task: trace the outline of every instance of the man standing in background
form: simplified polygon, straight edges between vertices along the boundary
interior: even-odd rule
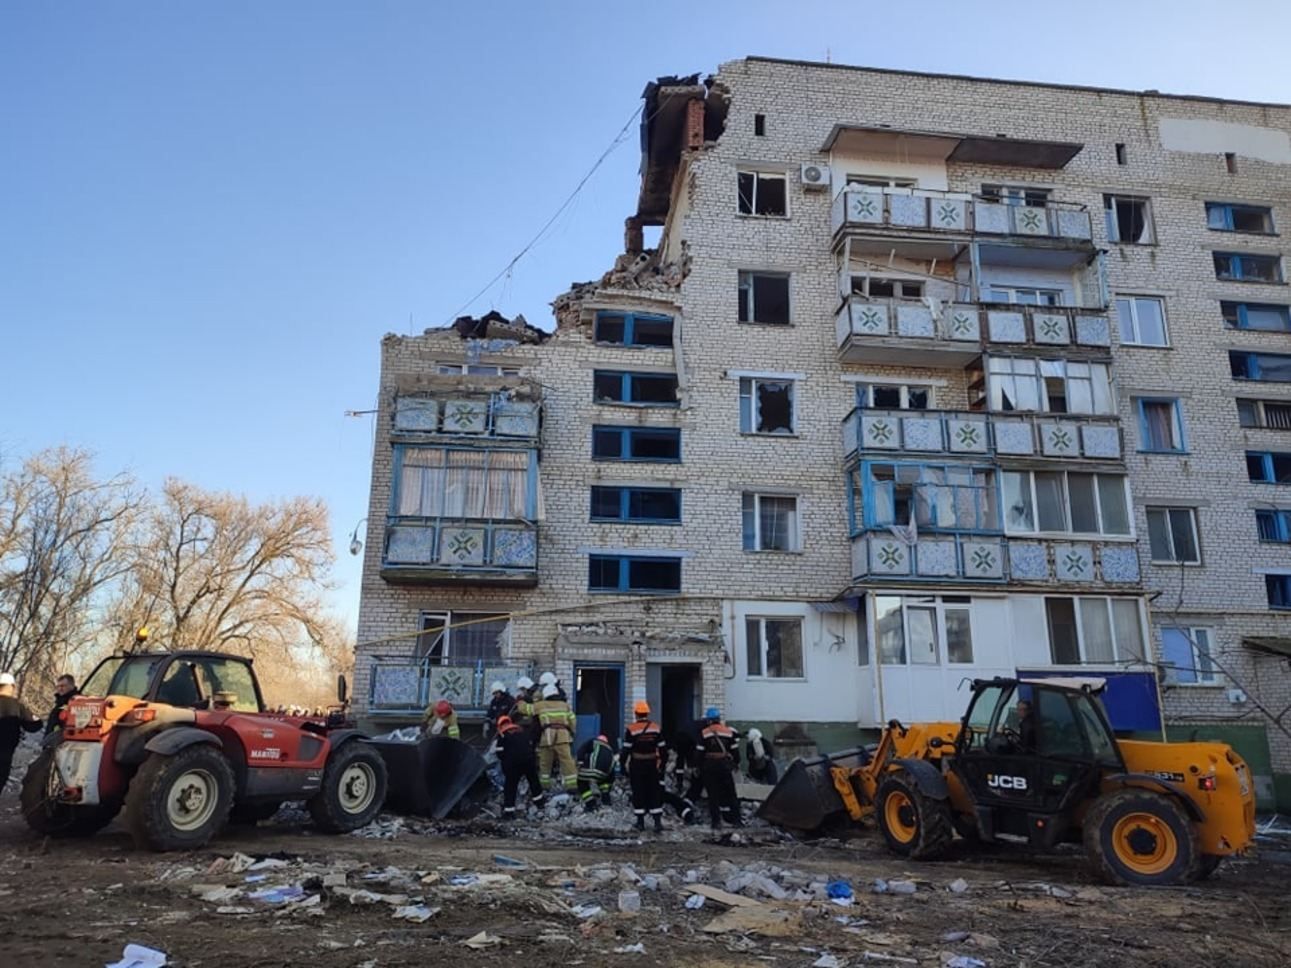
[[[10,672],[0,673],[0,792],[4,789],[11,771],[13,755],[20,739],[20,731],[35,732],[41,730],[41,720],[16,698],[16,679]]]
[[[45,727],[46,736],[61,727],[60,714],[70,699],[79,694],[79,690],[73,677],[65,673],[56,680],[56,689],[53,707],[48,715]]]

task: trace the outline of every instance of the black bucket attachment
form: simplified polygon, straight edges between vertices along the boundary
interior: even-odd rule
[[[410,742],[377,739],[370,742],[381,754],[387,766],[388,784],[386,807],[393,812],[426,816],[436,819],[445,818],[477,784],[488,784],[485,761],[479,753],[459,740],[436,736]]]
[[[846,808],[833,783],[830,768],[834,766],[851,769],[862,767],[871,760],[867,749],[857,748],[810,759],[797,758],[793,761],[757,811],[757,816],[773,824],[794,830],[813,831],[820,829],[834,815],[846,812]]]

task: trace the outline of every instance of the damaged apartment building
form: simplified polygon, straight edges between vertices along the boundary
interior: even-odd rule
[[[1012,674],[1105,676],[1112,724],[1125,734],[1223,738],[1251,762],[1262,804],[1291,797],[1291,565],[1291,317],[1282,229],[1291,219],[1291,109],[1278,105],[748,58],[723,65],[715,75],[654,81],[644,91],[641,191],[613,270],[556,298],[552,332],[494,314],[416,336],[385,337],[358,635],[356,703],[365,721],[397,723],[441,696],[470,712],[486,706],[488,683],[552,668],[567,686],[583,731],[619,732],[633,699],[648,698],[667,729],[686,727],[708,704],[797,748],[853,746],[886,720],[958,719],[968,679]]]

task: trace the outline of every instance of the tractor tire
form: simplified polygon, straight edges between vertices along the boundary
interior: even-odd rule
[[[316,825],[327,833],[345,833],[367,825],[379,814],[385,802],[387,779],[385,761],[377,750],[360,741],[351,741],[332,753],[325,765],[320,791],[307,802],[307,807]]]
[[[270,819],[276,815],[283,804],[279,801],[264,802],[235,803],[230,812],[229,823],[233,825],[254,825]]]
[[[56,837],[90,836],[110,824],[120,810],[120,801],[110,801],[96,805],[80,806],[58,802],[52,798],[52,785],[56,776],[53,749],[42,752],[31,764],[23,777],[20,795],[20,803],[25,820],[32,830],[45,836]]]
[[[949,802],[930,797],[922,793],[913,777],[902,770],[890,774],[880,783],[875,798],[875,812],[878,825],[889,847],[894,853],[914,859],[935,859],[945,855],[955,837]]]
[[[1096,873],[1109,884],[1151,886],[1178,884],[1196,879],[1202,867],[1202,857],[1197,830],[1179,802],[1172,797],[1139,788],[1125,788],[1099,798],[1086,815],[1083,827],[1083,838],[1086,854]]]
[[[126,823],[137,846],[158,851],[199,849],[211,841],[225,826],[231,810],[235,788],[234,774],[222,752],[211,744],[200,743],[185,748],[172,755],[151,754],[139,768],[130,784],[126,799]]]

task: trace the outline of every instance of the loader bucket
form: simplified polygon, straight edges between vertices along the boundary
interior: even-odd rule
[[[388,776],[387,809],[399,813],[415,814],[440,819],[448,815],[477,783],[487,783],[484,759],[479,753],[461,741],[445,737],[428,737],[415,742],[403,742],[377,739],[370,742],[386,761]]]
[[[863,747],[809,759],[797,758],[790,764],[757,811],[757,816],[779,826],[802,831],[814,831],[820,829],[832,816],[847,811],[833,784],[830,767],[858,768],[869,762],[870,754]]]

